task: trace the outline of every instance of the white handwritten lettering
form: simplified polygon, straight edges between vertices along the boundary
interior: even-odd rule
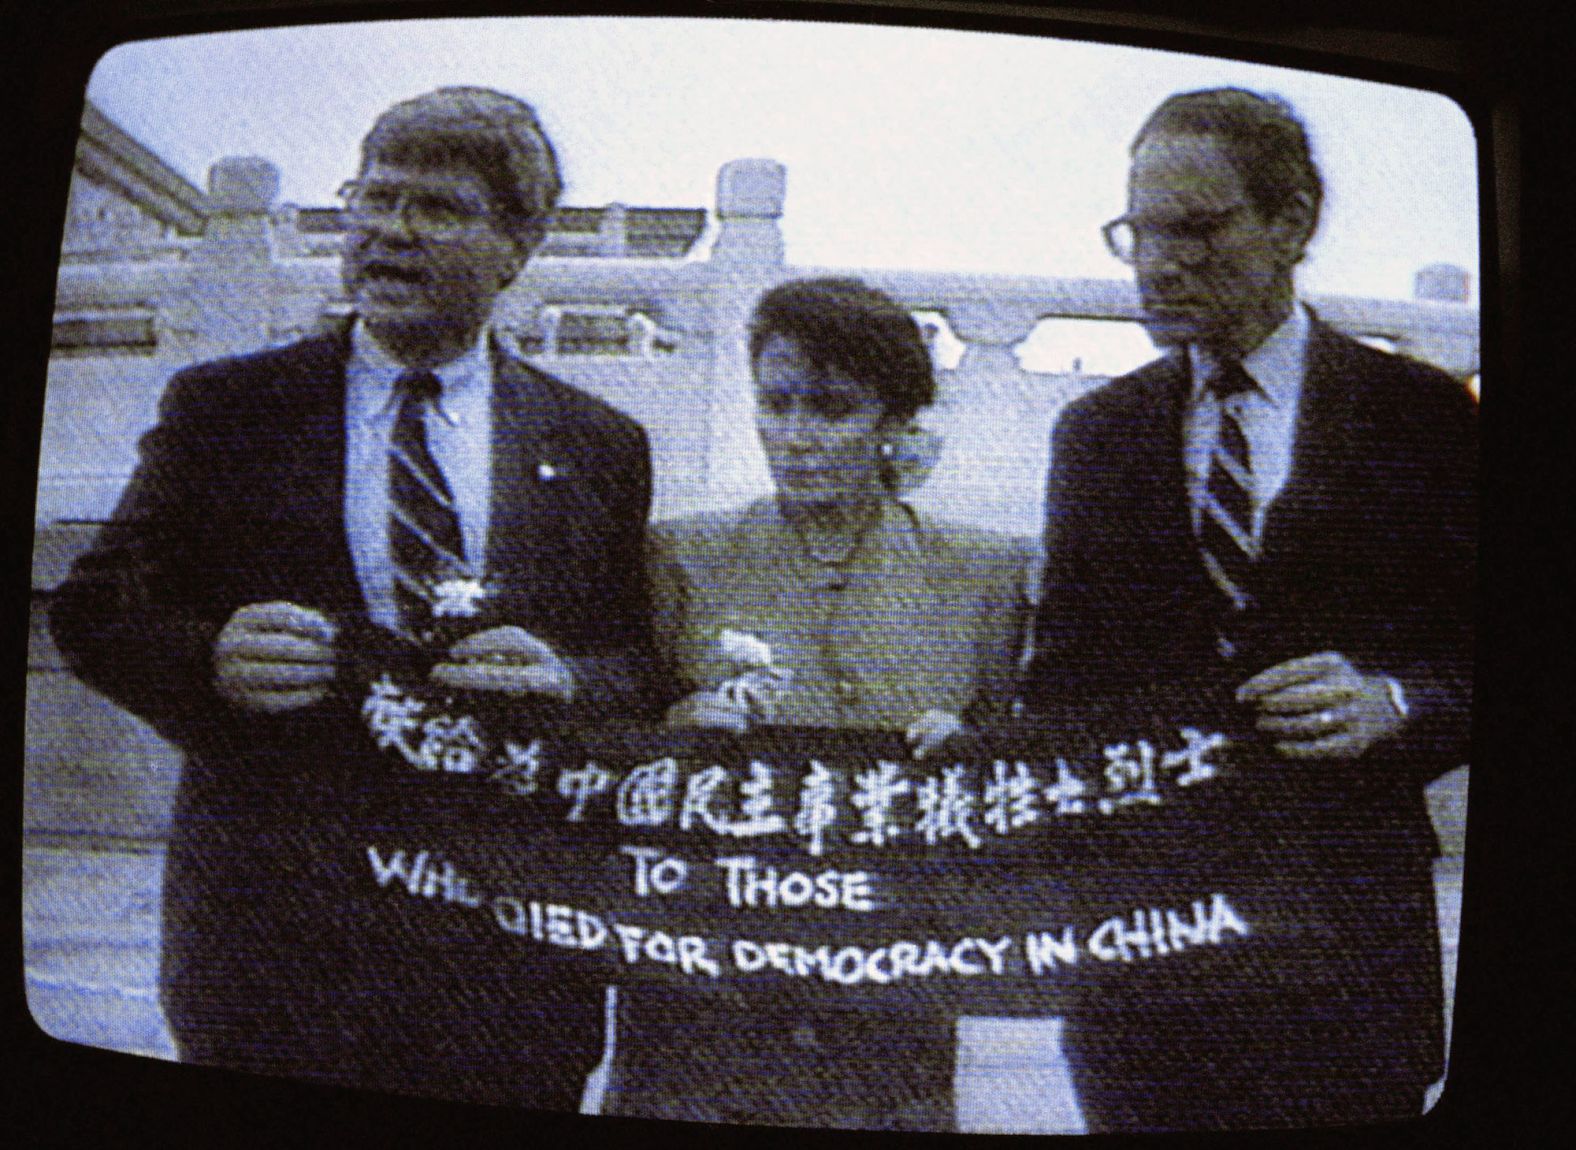
[[[1216,893],[1211,896],[1210,916],[1208,932],[1209,940],[1213,943],[1220,943],[1223,931],[1229,930],[1240,936],[1246,936],[1251,933],[1250,928],[1235,912],[1226,900],[1224,894]]]
[[[1155,771],[1155,748],[1146,740],[1139,739],[1131,746],[1126,743],[1107,746],[1102,750],[1106,758],[1107,797],[1099,799],[1099,808],[1102,814],[1110,814],[1123,807],[1137,803],[1159,806],[1161,799],[1156,788]]]
[[[984,791],[984,822],[1003,836],[1010,831],[1040,821],[1039,801],[1040,797],[1037,781],[1025,762],[1015,762],[1010,769],[1004,760],[996,760],[992,765],[993,779],[986,784]]]
[[[813,856],[819,857],[824,851],[824,831],[836,821],[837,809],[832,800],[835,792],[831,774],[822,762],[811,760],[810,768],[801,785],[800,806],[794,821],[795,832],[809,840],[806,850]]]
[[[640,954],[640,941],[645,933],[643,928],[636,926],[615,922],[613,928],[620,941],[624,961],[628,964],[632,964],[638,961]]]
[[[1136,908],[1129,919],[1120,915],[1107,919],[1089,937],[1087,945],[1090,954],[1101,961],[1127,963],[1164,956],[1202,945],[1222,945],[1226,932],[1245,937],[1252,933],[1247,923],[1239,916],[1222,893],[1211,894],[1207,908],[1203,900],[1195,900],[1191,905],[1193,920],[1190,925],[1177,911],[1157,908]]]
[[[664,857],[663,853],[657,849],[620,844],[619,851],[635,859],[635,892],[638,897],[648,897],[654,892],[663,895],[671,894],[684,886],[688,873],[688,862],[676,857]]]
[[[1189,946],[1197,947],[1206,944],[1208,940],[1208,917],[1203,901],[1195,901],[1190,905],[1194,915],[1194,921],[1190,924],[1182,919],[1175,910],[1167,909],[1165,913],[1168,927],[1168,938],[1172,950],[1179,951]]]
[[[710,807],[715,791],[729,778],[728,772],[720,766],[714,765],[688,778],[680,815],[680,829],[690,831],[698,818],[714,833],[721,835],[728,834],[729,825],[726,819]]]
[[[540,758],[542,746],[541,739],[534,739],[524,748],[512,741],[505,741],[502,758],[498,760],[502,765],[490,775],[489,779],[511,793],[522,797],[534,794],[538,791],[537,777],[541,764]]]
[[[1001,937],[994,944],[984,939],[975,940],[980,949],[984,951],[992,974],[1001,975],[1005,973],[1006,967],[1006,960],[1011,948],[1012,940],[1007,937]]]
[[[1031,973],[1038,976],[1055,969],[1058,964],[1073,965],[1077,962],[1078,948],[1073,927],[1067,925],[1059,936],[1043,931],[1025,935],[1025,950]]]
[[[941,782],[934,778],[926,780],[916,793],[920,815],[915,828],[930,846],[951,837],[960,837],[972,848],[978,848],[983,842],[973,826],[973,815],[977,802],[976,796],[963,784],[965,770],[961,765],[943,769]]]
[[[481,899],[471,892],[469,879],[460,874],[452,861],[443,860],[440,866],[428,866],[422,890],[423,896],[431,898],[441,893],[444,901],[474,907],[481,905]]]
[[[525,904],[516,897],[504,895],[495,897],[492,901],[492,907],[496,921],[501,928],[510,933],[523,936],[529,931]]]
[[[677,964],[677,950],[674,938],[665,932],[658,930],[651,930],[648,935],[643,950],[645,957],[650,960],[667,964]]]
[[[1086,802],[1080,797],[1088,792],[1088,786],[1073,773],[1064,759],[1058,758],[1056,762],[1057,772],[1057,781],[1046,788],[1044,793],[1046,800],[1055,804],[1056,815],[1063,817],[1085,814],[1087,808]]]
[[[729,833],[736,837],[748,837],[785,832],[788,824],[783,816],[772,811],[774,792],[774,771],[764,764],[753,761],[749,766],[750,779],[740,785],[743,818],[728,825]]]
[[[954,945],[948,957],[950,968],[959,975],[975,975],[983,973],[984,968],[972,960],[964,959],[964,952],[974,946],[974,939],[962,939]]]
[[[573,908],[556,904],[549,904],[545,907],[547,928],[547,941],[557,946],[572,947],[576,946],[573,925]]]
[[[677,761],[671,757],[633,768],[619,785],[616,794],[616,816],[620,824],[628,826],[660,826],[671,817],[677,782]]]
[[[729,904],[737,908],[797,908],[812,904],[827,909],[839,908],[862,912],[876,910],[871,888],[871,875],[865,871],[849,872],[826,870],[814,875],[796,871],[781,873],[773,866],[762,866],[755,856],[729,856],[715,859],[715,865],[725,872]]]
[[[691,974],[698,970],[713,978],[719,977],[721,972],[719,963],[708,955],[706,939],[694,936],[680,936],[677,941],[679,963],[681,971],[686,974]]]
[[[568,821],[584,821],[587,801],[595,795],[607,790],[611,785],[613,776],[594,762],[587,762],[581,767],[560,772],[557,789],[562,797],[573,799],[573,805],[566,817]]]
[[[764,968],[768,961],[765,948],[753,941],[742,939],[734,939],[731,946],[731,954],[735,968],[746,973],[753,973]]]
[[[407,865],[405,850],[398,850],[385,862],[377,848],[369,845],[367,851],[379,887],[387,887],[391,881],[398,879],[405,884],[410,894],[416,895],[420,887],[422,872],[425,868],[428,856],[428,851],[418,852],[412,864]]]
[[[1186,787],[1216,777],[1219,769],[1206,760],[1205,756],[1228,745],[1225,735],[1217,733],[1206,736],[1196,728],[1186,727],[1179,730],[1185,746],[1180,750],[1166,753],[1161,758],[1161,769],[1170,771],[1185,765],[1187,770],[1175,776],[1174,781],[1178,787]]]
[[[729,950],[735,969],[748,974],[773,969],[800,978],[815,978],[841,985],[857,985],[865,982],[884,986],[904,978],[949,975],[967,978],[990,974],[999,976],[1008,973],[1012,941],[1010,937],[991,939],[968,937],[947,943],[933,939],[921,944],[906,940],[871,948],[848,944],[834,950],[830,945],[812,947],[780,942],[761,943],[746,939],[734,939]]]
[[[912,973],[918,973],[918,962],[922,949],[915,943],[908,941],[900,941],[890,946],[890,954],[895,978]]]
[[[853,804],[862,810],[861,819],[862,828],[851,835],[852,842],[865,843],[879,847],[900,836],[904,828],[892,817],[892,808],[896,798],[912,789],[910,781],[899,777],[902,771],[901,764],[878,759],[874,770],[857,774],[854,779],[856,790],[852,797]]]

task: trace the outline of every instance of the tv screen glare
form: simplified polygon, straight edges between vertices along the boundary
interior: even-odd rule
[[[621,1117],[816,1129],[1051,1134],[1329,1127],[1435,1134],[1451,1118],[1477,610],[1477,411],[1505,378],[1507,121],[1450,52],[1142,13],[745,6],[662,17],[465,15],[293,7],[127,19],[64,88],[74,135],[48,188],[53,311],[17,418],[32,496],[19,856],[24,1025],[50,1099],[76,1079],[128,1095],[142,1133],[177,1120],[291,1131],[283,1113],[435,1133]],[[419,627],[398,600],[402,501],[403,370],[435,368],[444,394],[415,419],[469,563],[429,579]],[[1224,149],[1232,116],[1307,138],[1308,161]],[[1209,549],[1223,473],[1251,492],[1231,559]],[[400,116],[463,120],[461,143],[400,149]],[[1215,392],[1212,372],[1239,359],[1254,379],[1247,399]],[[891,398],[905,369],[934,387],[928,403]],[[1220,462],[1240,415],[1249,455]],[[562,194],[533,209],[552,165]]]

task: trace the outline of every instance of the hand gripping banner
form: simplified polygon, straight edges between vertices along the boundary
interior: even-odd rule
[[[478,1010],[477,1043],[521,1002],[538,1006],[566,988],[641,984],[737,1002],[832,1001],[881,1009],[1052,1016],[1117,987],[1179,1003],[1340,989],[1346,962],[1362,944],[1364,890],[1381,881],[1367,805],[1347,801],[1348,779],[1275,760],[1244,727],[1229,701],[1182,688],[1172,697],[1063,708],[1055,720],[952,741],[940,754],[918,762],[897,733],[762,727],[749,735],[623,727],[570,729],[550,706],[439,692],[386,665],[292,736],[235,742],[224,809],[207,808],[213,826],[247,824],[257,846],[248,852],[220,834],[201,866],[208,890],[250,900],[247,975],[303,1018],[299,1057],[358,1027],[394,1044],[423,1017]]]

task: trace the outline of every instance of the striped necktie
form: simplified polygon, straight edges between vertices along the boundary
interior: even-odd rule
[[[1213,448],[1199,511],[1199,541],[1203,563],[1220,598],[1217,625],[1218,648],[1223,657],[1233,658],[1241,647],[1242,625],[1253,604],[1254,568],[1259,550],[1253,535],[1254,488],[1249,446],[1239,419],[1226,399],[1256,387],[1251,378],[1237,361],[1225,362],[1207,384],[1220,401],[1219,435]]]
[[[430,371],[407,371],[394,384],[401,400],[390,441],[389,468],[390,553],[394,577],[394,595],[403,631],[425,642],[434,633],[433,587],[442,580],[467,574],[461,528],[452,493],[428,447],[425,414],[441,393],[440,380]]]

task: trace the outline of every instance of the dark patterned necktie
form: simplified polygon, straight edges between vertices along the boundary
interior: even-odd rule
[[[1199,512],[1199,541],[1203,563],[1220,598],[1216,632],[1221,655],[1232,659],[1241,646],[1242,625],[1253,604],[1254,568],[1259,551],[1253,535],[1253,483],[1249,445],[1241,425],[1226,399],[1252,389],[1256,385],[1238,362],[1224,363],[1206,385],[1220,400],[1219,432],[1213,449]]]
[[[425,641],[433,631],[433,588],[439,581],[466,575],[462,532],[452,493],[428,447],[425,412],[441,393],[441,384],[433,372],[409,371],[399,377],[394,387],[401,400],[390,441],[389,471],[390,551],[394,577],[394,595],[403,631]]]

